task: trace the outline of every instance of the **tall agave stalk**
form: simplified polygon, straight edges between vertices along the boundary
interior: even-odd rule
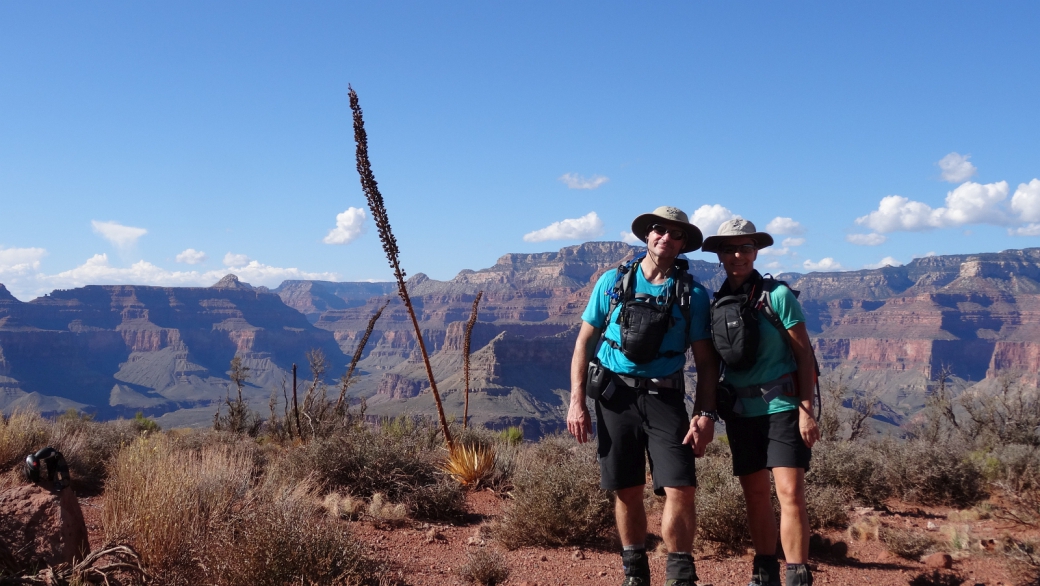
[[[450,451],[454,446],[423,338],[405,283],[405,273],[400,265],[398,244],[392,233],[385,206],[372,171],[368,154],[367,137],[364,125],[362,112],[356,92],[348,84],[350,105],[353,115],[353,122],[356,147],[356,163],[362,187],[379,234],[382,245],[397,282],[399,295],[408,312],[413,325],[438,412],[439,421]]]
[[[468,409],[470,385],[470,358],[471,336],[478,314],[478,307],[482,297],[483,292],[481,289],[477,294],[474,300],[470,318],[467,322],[464,339],[464,371],[465,385],[464,406],[463,429],[466,429],[468,424]]]
[[[340,393],[335,408],[336,413],[341,411],[344,402],[345,395],[351,381],[353,373],[377,321],[390,302],[389,298],[374,314],[369,321],[365,331],[356,348],[347,371],[343,376],[341,383]]]

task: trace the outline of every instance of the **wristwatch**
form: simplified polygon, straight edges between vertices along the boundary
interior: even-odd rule
[[[707,411],[709,410],[703,410],[698,413],[699,417],[700,416],[706,417],[710,419],[716,423],[720,420],[719,414],[714,410]]]

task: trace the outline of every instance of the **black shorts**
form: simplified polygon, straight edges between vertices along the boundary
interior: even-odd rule
[[[617,490],[646,484],[646,457],[649,456],[654,492],[659,495],[664,495],[664,487],[696,486],[695,459],[692,446],[682,443],[689,429],[690,420],[685,405],[685,391],[680,389],[660,389],[655,395],[646,390],[618,386],[609,400],[596,402],[598,452],[601,474],[601,487],[607,490]]]
[[[733,461],[733,475],[738,476],[745,476],[763,469],[771,469],[777,467],[801,468],[808,471],[811,457],[811,450],[803,441],[799,428],[799,411],[795,409],[787,411],[754,417],[732,417],[727,420],[726,425]]]

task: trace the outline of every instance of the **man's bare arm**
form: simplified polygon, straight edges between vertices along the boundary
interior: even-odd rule
[[[576,341],[571,364],[571,387],[570,402],[567,419],[567,426],[570,433],[580,443],[585,443],[592,434],[591,417],[586,404],[586,383],[588,365],[593,356],[601,331],[588,323],[583,321]]]

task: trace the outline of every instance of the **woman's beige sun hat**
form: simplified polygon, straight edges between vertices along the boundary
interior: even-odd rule
[[[715,236],[711,236],[703,241],[702,252],[718,252],[719,247],[725,244],[728,239],[738,237],[746,237],[752,239],[758,249],[769,247],[775,242],[768,233],[758,231],[752,222],[741,218],[737,218],[724,222],[719,228]]]
[[[686,213],[676,207],[668,206],[661,206],[650,213],[640,215],[632,221],[632,233],[643,242],[647,242],[647,234],[652,224],[663,223],[678,225],[685,231],[686,235],[680,254],[693,251],[699,248],[703,240],[703,235],[699,228],[690,222]]]

